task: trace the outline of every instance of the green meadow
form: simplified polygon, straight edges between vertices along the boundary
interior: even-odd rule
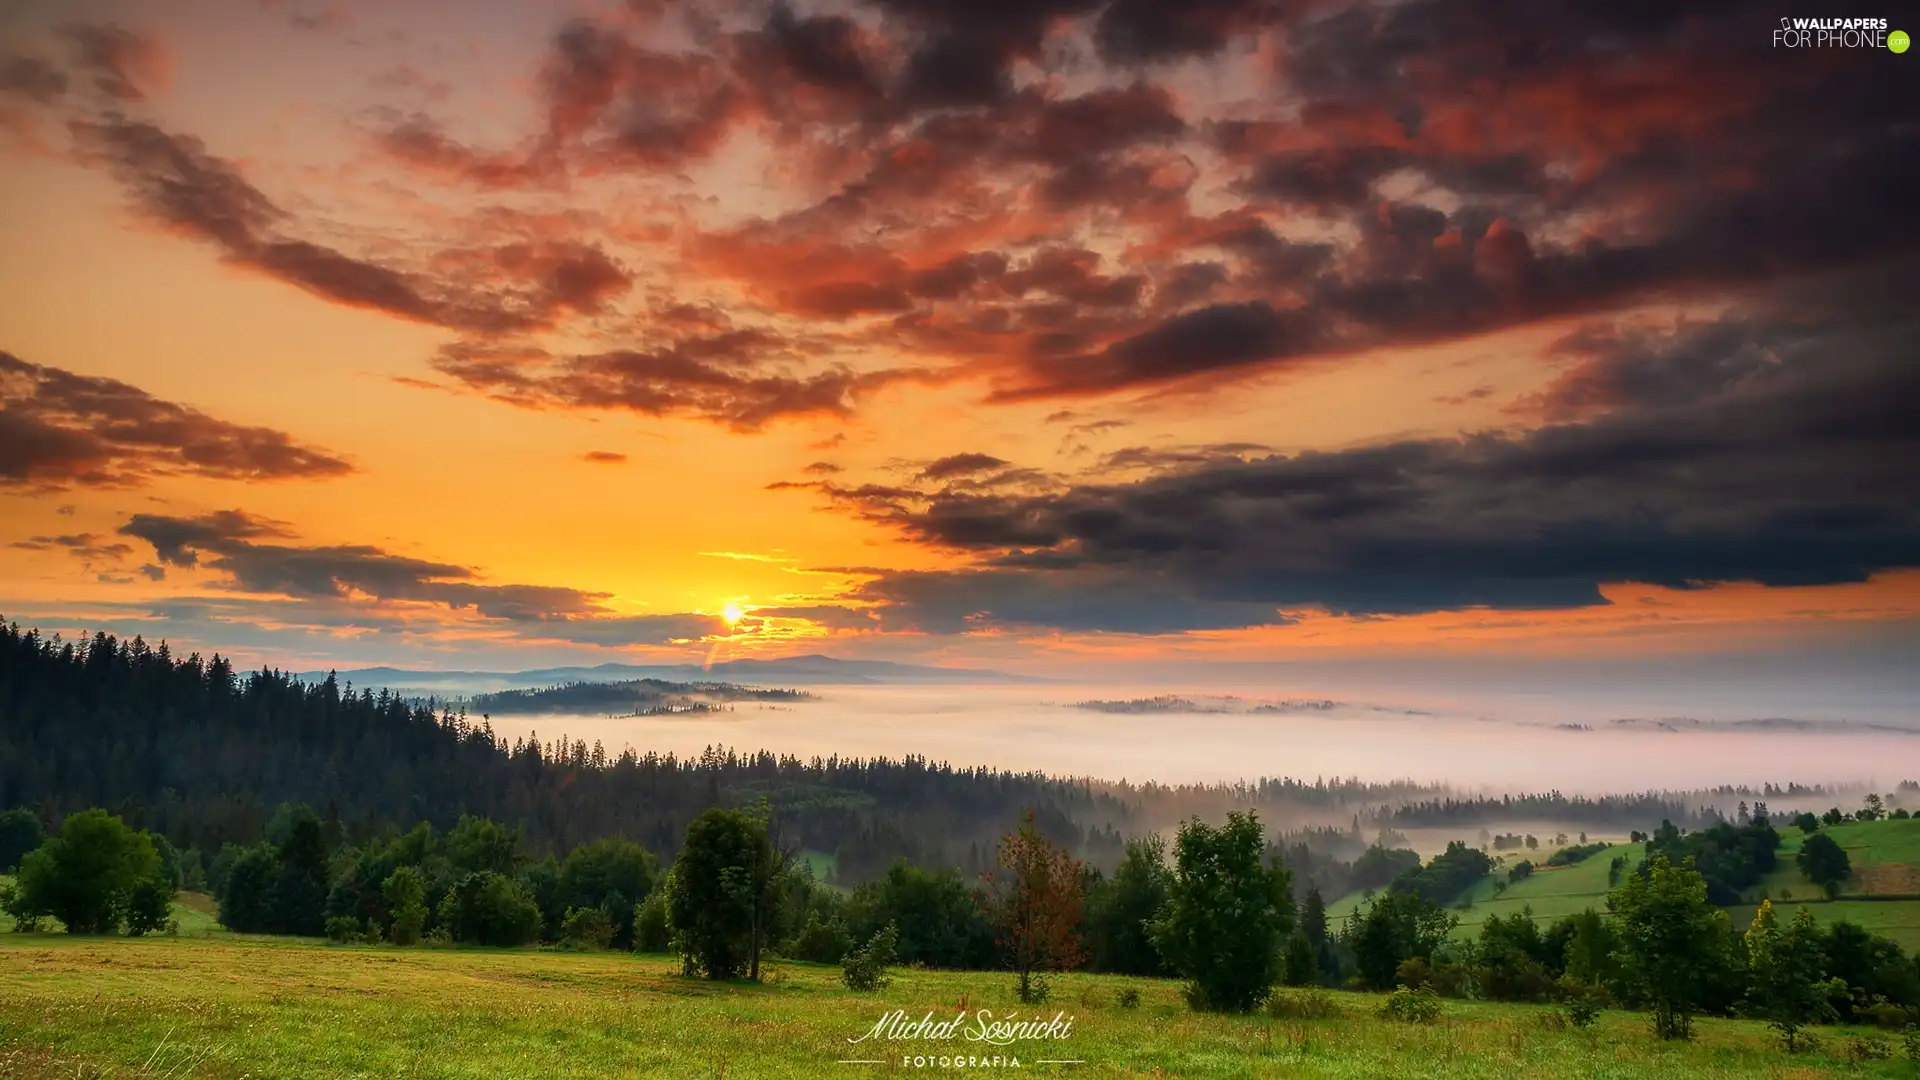
[[[1806,904],[1821,922],[1849,921],[1897,941],[1908,951],[1920,951],[1920,818],[1849,823],[1821,828],[1847,852],[1854,873],[1835,902],[1825,900],[1818,889],[1801,875],[1794,860],[1806,836],[1792,825],[1778,825],[1782,839],[1778,865],[1759,885],[1776,906]],[[1621,843],[1568,867],[1550,868],[1538,865],[1553,853],[1545,849],[1522,856],[1505,852],[1500,868],[1447,905],[1458,920],[1455,938],[1475,937],[1488,917],[1512,915],[1530,907],[1535,918],[1546,923],[1587,909],[1606,910],[1609,864],[1615,856],[1626,855],[1630,865],[1641,857],[1641,845]],[[1496,894],[1495,885],[1521,856],[1535,858],[1537,868],[1531,875]],[[1337,927],[1364,899],[1356,892],[1327,905],[1329,921]],[[1742,926],[1751,920],[1756,904],[1727,908],[1729,916]]]
[[[1060,976],[1046,1010],[1074,1018],[1068,1039],[1018,1042],[998,1053],[1019,1059],[1019,1069],[941,1067],[939,1054],[982,1054],[976,1042],[849,1044],[891,1009],[948,1016],[960,1010],[1032,1015],[1014,1004],[1010,975],[901,970],[886,990],[858,995],[841,987],[837,969],[797,963],[775,963],[763,985],[710,983],[683,977],[670,957],[608,953],[333,946],[289,939],[195,938],[94,939],[45,934],[0,934],[0,1075],[16,1080],[140,1077],[317,1080],[400,1077],[494,1080],[559,1077],[812,1078],[935,1074],[1214,1078],[1658,1078],[1911,1076],[1897,1043],[1861,1030],[1820,1029],[1821,1049],[1788,1057],[1759,1022],[1703,1019],[1691,1044],[1661,1044],[1638,1013],[1608,1012],[1588,1031],[1567,1028],[1551,1007],[1448,1001],[1441,1022],[1425,1027],[1381,1019],[1375,994],[1330,993],[1335,1015],[1319,1019],[1195,1014],[1175,982],[1096,975]],[[1854,1061],[1862,1044],[1892,1048],[1892,1059]],[[915,1069],[911,1053],[933,1053],[935,1064]],[[1122,989],[1138,990],[1138,1007],[1120,1005]]]

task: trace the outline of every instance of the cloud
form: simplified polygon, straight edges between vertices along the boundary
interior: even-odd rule
[[[1123,462],[1151,470],[1138,481],[1104,484],[1055,476],[1049,485],[1005,492],[874,485],[813,485],[835,503],[927,546],[970,554],[972,566],[933,574],[882,574],[858,593],[889,617],[947,630],[1007,621],[1071,628],[1126,626],[1127,599],[1180,614],[1139,613],[1137,624],[1217,621],[1314,607],[1343,614],[1397,614],[1474,607],[1540,609],[1600,604],[1603,583],[1640,582],[1678,589],[1732,580],[1791,586],[1845,583],[1920,564],[1920,438],[1907,420],[1920,405],[1920,373],[1908,361],[1920,340],[1920,321],[1900,298],[1902,273],[1875,272],[1767,294],[1712,321],[1683,321],[1660,333],[1596,323],[1564,346],[1581,359],[1532,406],[1576,416],[1533,429],[1390,442],[1344,450],[1250,457],[1251,445],[1172,453],[1147,448]]]
[[[921,480],[945,480],[975,474],[1005,467],[1010,463],[995,456],[982,453],[961,453],[940,458],[928,463],[917,476]]]
[[[811,373],[777,365],[776,343],[764,335],[743,333],[688,340],[648,352],[627,351],[559,357],[536,353],[505,356],[490,350],[456,346],[444,349],[434,362],[436,369],[473,389],[525,407],[619,409],[652,416],[682,415],[719,422],[739,431],[756,431],[777,420],[811,416],[849,416],[857,399],[892,383],[926,378],[928,373],[910,370],[859,372],[842,366]]]
[[[219,420],[187,406],[159,399],[129,384],[31,363],[0,350],[0,485],[55,490],[70,486],[137,486],[163,476],[187,475],[215,479],[260,481],[328,478],[352,472],[352,465],[331,453],[294,442],[285,432]]]
[[[375,310],[407,320],[480,334],[522,333],[551,327],[568,314],[594,314],[629,287],[628,274],[597,246],[576,241],[514,242],[476,249],[445,248],[417,267],[390,265],[280,232],[291,216],[246,179],[232,162],[209,154],[199,139],[174,135],[149,122],[109,114],[101,118],[73,121],[74,136],[87,153],[121,181],[144,216],[220,248],[225,259],[343,306]]]
[[[115,25],[73,24],[61,30],[73,54],[75,67],[90,77],[94,88],[106,97],[119,102],[139,102],[167,86],[172,66],[172,56],[158,38],[149,33],[132,31]]]
[[[603,464],[624,464],[629,460],[626,454],[611,451],[595,450],[582,454],[582,459],[590,463]]]
[[[95,561],[117,562],[132,554],[133,548],[125,543],[106,542],[107,538],[91,533],[38,536],[8,544],[12,548],[35,551],[64,550],[80,561],[83,566],[91,566]]]

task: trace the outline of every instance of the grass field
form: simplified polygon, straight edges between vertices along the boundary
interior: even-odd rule
[[[1846,920],[1893,939],[1910,951],[1920,951],[1920,819],[1842,824],[1823,828],[1848,854],[1855,873],[1838,901],[1826,902],[1793,864],[1805,836],[1796,827],[1782,827],[1778,866],[1759,885],[1776,904],[1807,902],[1821,922]],[[1493,888],[1517,860],[1515,853],[1505,853],[1500,868],[1450,905],[1458,919],[1455,938],[1476,937],[1488,916],[1506,916],[1530,906],[1536,918],[1546,923],[1591,907],[1605,912],[1609,863],[1615,855],[1626,854],[1631,865],[1641,857],[1640,845],[1620,844],[1567,868],[1537,867],[1534,873],[1496,897]],[[1337,927],[1362,901],[1357,892],[1328,905],[1329,920]],[[1751,921],[1755,904],[1728,908],[1729,917],[1741,926]],[[1865,896],[1897,897],[1901,899],[1866,900]],[[1544,851],[1535,855],[1542,861],[1552,853]]]
[[[1847,854],[1854,873],[1842,889],[1842,898],[1866,895],[1920,896],[1920,819],[1906,819],[1824,826],[1821,831],[1832,837]],[[1820,891],[1800,874],[1794,860],[1807,836],[1796,827],[1781,828],[1783,843],[1779,853],[1779,865],[1760,882],[1768,897],[1780,900],[1784,891],[1795,897],[1816,897]]]
[[[907,1065],[903,1053],[982,1053],[977,1042],[849,1043],[891,1009],[948,1015],[960,1008],[1014,1011],[1009,975],[902,970],[890,988],[864,996],[843,990],[833,968],[779,963],[764,986],[705,983],[681,977],[669,957],[511,950],[402,949],[234,939],[96,939],[0,934],[0,1076],[28,1080],[134,1077],[325,1080],[382,1077],[501,1080],[556,1077],[794,1078],[946,1073],[993,1074],[1011,1070]],[[1823,1050],[1787,1058],[1757,1022],[1704,1020],[1690,1045],[1658,1044],[1641,1015],[1608,1012],[1590,1033],[1551,1028],[1548,1007],[1448,1002],[1442,1024],[1422,1028],[1378,1019],[1374,995],[1334,993],[1340,1016],[1308,1021],[1193,1014],[1173,982],[1075,974],[1058,979],[1050,1006],[1073,1017],[1070,1039],[1018,1042],[998,1053],[1019,1058],[1019,1073],[1084,1077],[1271,1078],[1668,1078],[1909,1076],[1912,1066],[1901,1059],[1849,1064],[1843,1051],[1856,1032],[1822,1029]],[[1121,1009],[1116,994],[1128,986],[1140,991],[1139,1008]]]

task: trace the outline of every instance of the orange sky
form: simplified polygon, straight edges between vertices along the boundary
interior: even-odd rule
[[[1067,15],[1036,29],[1037,51],[1003,57],[1014,95],[971,112],[913,113],[910,96],[794,77],[775,91],[745,90],[766,12],[728,5],[712,34],[614,6],[206,2],[178,6],[27,3],[0,20],[0,54],[14,58],[0,103],[0,349],[29,367],[0,378],[20,431],[0,462],[0,614],[68,634],[100,627],[276,663],[454,667],[815,652],[1043,669],[1051,664],[1403,654],[1629,655],[1779,647],[1841,622],[1908,634],[1920,607],[1911,532],[1803,543],[1847,568],[1782,569],[1772,584],[1633,584],[1637,553],[1522,576],[1592,602],[1467,600],[1349,601],[1373,544],[1402,551],[1403,513],[1349,531],[1275,528],[1249,497],[1208,506],[1233,539],[1163,550],[1084,532],[1073,507],[1123,505],[1153,484],[1183,485],[1214,470],[1353,461],[1378,448],[1456,446],[1469,468],[1476,438],[1547,452],[1535,433],[1745,404],[1754,382],[1648,403],[1602,369],[1640,339],[1688,342],[1773,303],[1783,285],[1719,269],[1549,299],[1548,263],[1678,226],[1658,213],[1680,190],[1650,178],[1594,196],[1476,189],[1447,172],[1538,146],[1542,186],[1761,100],[1741,71],[1725,71],[1686,124],[1650,108],[1580,104],[1578,82],[1511,86],[1481,130],[1428,99],[1429,128],[1391,139],[1407,162],[1346,193],[1254,184],[1282,147],[1371,145],[1359,102],[1320,101],[1277,60],[1307,29],[1250,29],[1243,46],[1138,70],[1087,59],[1098,27]],[[910,572],[1023,574],[1042,551],[1076,562],[1053,592],[1066,614],[942,596],[937,616]],[[1594,532],[1641,520],[1622,472],[1583,510],[1523,523],[1529,496],[1474,498],[1488,540]],[[1775,509],[1748,511],[1731,482],[1728,525],[1689,500],[1657,511],[1697,566],[1735,529],[1728,577],[1749,576]],[[1368,315],[1358,282],[1434,283],[1460,272],[1478,289],[1423,319]],[[877,81],[906,80],[917,34],[861,8],[846,26]],[[63,376],[124,383],[173,427],[126,435],[123,415],[82,409]],[[1054,195],[1076,175],[1048,147],[1123,127],[1134,141],[1076,149],[1107,187],[1137,173],[1145,186],[1124,197]],[[1334,268],[1317,280],[1260,277],[1255,250],[1217,237],[1249,225]],[[1291,329],[1252,328],[1265,344],[1203,363],[1225,329],[1182,346],[1162,339],[1211,315],[1267,318]],[[957,540],[946,515],[1013,508],[1056,532]],[[236,510],[260,530],[204,536],[167,559],[151,521],[194,522]],[[564,46],[570,16],[618,60],[602,94]],[[290,469],[234,445],[260,427],[335,464]],[[1537,111],[1603,109],[1558,149],[1537,142]],[[82,468],[46,449],[51,432],[109,441]],[[1032,148],[979,149],[981,129],[1046,132]],[[1173,625],[1128,616],[1175,595],[1194,617]],[[1749,148],[1728,146],[1719,176],[1744,192]],[[1176,280],[1202,264],[1225,269],[1184,302]],[[940,294],[931,273],[964,266],[983,281]],[[1252,150],[1221,134],[1239,120],[1269,126]],[[273,207],[236,227],[246,199],[232,177]],[[1644,81],[1710,76],[1649,61]],[[377,272],[405,279],[409,299],[374,292]],[[948,474],[934,464],[969,454],[996,464]],[[1404,210],[1451,218],[1415,238]],[[1077,599],[1094,580],[1114,597],[1094,610]],[[1709,340],[1735,358],[1776,346]],[[1655,501],[1679,474],[1647,471]],[[207,465],[210,444],[243,462]],[[1848,255],[1808,274],[1849,273]],[[1604,332],[1615,353],[1578,344]]]

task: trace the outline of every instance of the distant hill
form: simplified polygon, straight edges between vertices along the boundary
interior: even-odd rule
[[[725,682],[744,685],[783,685],[1032,684],[1050,680],[990,670],[839,659],[820,654],[778,659],[741,659],[709,665],[636,665],[613,663],[504,672],[472,670],[438,671],[376,667],[336,670],[336,677],[357,687],[384,688],[428,694],[470,694],[518,688],[585,682],[622,682],[650,678],[676,682]],[[295,677],[310,682],[324,681],[328,671],[298,672]]]

